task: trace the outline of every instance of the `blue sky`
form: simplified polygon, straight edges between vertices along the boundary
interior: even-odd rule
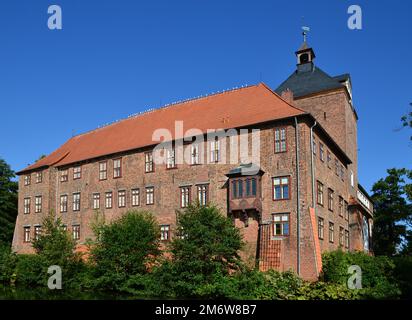
[[[400,0],[384,1],[348,1],[342,0],[308,1],[255,1],[229,0],[187,1],[78,0],[62,1],[30,0],[8,1],[0,3],[0,154],[16,171],[35,161],[42,154],[48,154],[72,136],[137,112],[178,100],[246,84],[254,84],[262,80],[274,89],[296,68],[294,52],[301,43],[302,15],[305,23],[311,27],[309,41],[317,55],[316,64],[331,75],[348,72],[352,75],[354,103],[358,113],[359,173],[361,183],[368,189],[391,167],[411,167],[412,146],[408,139],[410,132],[401,129],[399,118],[407,111],[412,98],[412,43],[410,33],[412,29],[412,2]],[[63,30],[50,31],[47,27],[47,7],[53,4],[61,5],[63,13]],[[347,28],[347,8],[352,4],[360,5],[363,11],[363,29],[354,31]]]

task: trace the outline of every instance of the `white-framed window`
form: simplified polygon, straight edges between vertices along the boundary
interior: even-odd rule
[[[275,153],[287,152],[286,135],[286,128],[284,127],[281,128],[276,128],[275,131],[275,144],[274,149],[275,147]]]
[[[73,193],[73,211],[80,211],[80,194],[78,191],[77,193]]]
[[[191,188],[190,186],[186,186],[184,187],[180,187],[180,204],[181,208],[185,208],[189,205],[190,201],[190,194]]]
[[[36,196],[35,199],[35,213],[40,213],[42,210],[42,196]]]
[[[29,198],[24,198],[24,214],[30,214],[31,200],[31,198],[27,197]]]
[[[290,234],[290,230],[289,213],[281,213],[279,214],[272,214],[273,226],[273,234],[276,236],[287,236]]]
[[[122,175],[122,167],[121,169],[122,162],[121,158],[118,158],[113,160],[113,178],[120,178]]]
[[[354,188],[354,174],[352,170],[350,170],[350,183],[352,188]]]
[[[153,155],[153,153],[151,152],[146,152],[145,155],[145,171],[146,173],[155,171],[154,170]]]
[[[197,186],[197,190],[198,200],[199,204],[204,206],[207,205],[208,201],[208,185],[206,184],[204,185],[199,185]]]
[[[107,161],[103,161],[99,163],[99,180],[106,180],[107,178]]]
[[[322,240],[324,239],[324,219],[320,217],[318,217],[318,238]]]
[[[210,161],[211,163],[215,163],[220,161],[220,142],[219,140],[215,140],[210,142]]]
[[[42,181],[42,172],[40,171],[41,172],[36,172],[36,183],[41,183]]]
[[[79,240],[80,238],[80,225],[73,225],[72,227],[72,231],[73,239],[75,240]]]
[[[334,242],[334,224],[333,222],[329,222],[329,242],[332,243]]]
[[[106,192],[105,195],[105,208],[108,209],[112,208],[112,204],[113,196],[112,192]]]
[[[324,160],[324,145],[321,143],[319,143],[319,156],[321,161],[324,162],[325,158]]]
[[[345,235],[345,231],[344,227],[340,226],[339,231],[339,245],[343,247],[344,245]]]
[[[118,192],[118,207],[121,208],[126,206],[126,192],[125,190],[121,190],[119,191]]]
[[[154,187],[146,187],[146,205],[153,205],[154,203]]]
[[[29,174],[27,175],[25,175],[24,178],[24,185],[27,186],[31,184],[31,175]]]
[[[166,162],[167,160],[166,165],[167,169],[177,168],[176,167],[175,150],[173,149],[167,149],[166,151],[167,157]]]
[[[200,163],[199,160],[199,145],[197,144],[192,144],[191,147],[191,163],[192,165],[196,165]]]
[[[93,196],[93,209],[100,209],[100,193],[94,193]]]
[[[62,170],[60,174],[60,182],[67,182],[68,180],[68,169],[64,169],[66,170]]]
[[[140,204],[140,189],[138,188],[134,189],[131,190],[132,200],[132,206],[139,206]]]
[[[284,177],[276,177],[272,179],[273,187],[273,200],[285,200],[290,199],[290,179],[289,175]]]
[[[41,230],[41,226],[35,226],[34,229],[34,239],[37,240],[40,238]]]
[[[24,232],[24,242],[27,243],[31,241],[31,233],[30,226],[25,226],[23,230]]]
[[[77,166],[73,168],[73,180],[80,179],[81,177],[81,170],[82,170],[81,166]]]
[[[65,195],[61,195],[60,198],[60,212],[62,213],[67,212],[68,208],[68,197],[65,193]]]
[[[160,228],[160,237],[161,241],[166,241],[170,240],[170,225],[161,225]]]

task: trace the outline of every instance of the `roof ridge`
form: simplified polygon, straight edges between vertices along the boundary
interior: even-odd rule
[[[186,103],[192,102],[211,97],[244,89],[258,86],[261,83],[249,85],[247,84],[240,86],[236,86],[232,88],[207,94],[181,100],[165,104],[157,108],[150,108],[130,115],[125,118],[117,120],[101,125],[96,128],[83,132],[73,136],[72,138],[76,138],[108,127],[115,124],[149,114],[158,111],[164,110],[178,105],[182,105]]]
[[[297,110],[306,113],[304,114],[308,113],[308,112],[304,110],[293,105],[286,100],[284,99],[278,94],[274,91],[268,86],[263,82],[260,82],[260,84],[261,84],[273,94],[278,97],[283,101],[287,103],[288,105]]]

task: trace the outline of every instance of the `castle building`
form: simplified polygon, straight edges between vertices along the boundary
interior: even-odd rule
[[[297,69],[274,91],[263,83],[230,90],[177,103],[131,117],[71,138],[55,151],[19,172],[19,208],[12,248],[18,253],[33,253],[31,241],[40,235],[43,216],[52,211],[59,216],[81,250],[88,239],[93,239],[92,224],[99,216],[110,222],[132,208],[152,211],[160,224],[161,241],[166,242],[176,236],[176,212],[185,208],[192,201],[198,201],[202,205],[212,203],[218,206],[242,232],[246,244],[241,257],[262,269],[293,270],[305,279],[316,279],[322,267],[321,253],[337,249],[370,251],[371,234],[373,219],[373,205],[368,195],[358,182],[357,143],[357,114],[352,101],[351,79],[349,75],[330,76],[315,65],[315,52],[305,41],[296,53]],[[159,163],[154,153],[160,142],[155,138],[158,128],[173,133],[169,146],[161,152],[164,162]],[[238,156],[242,147],[242,138],[249,146],[258,145],[258,158],[250,157],[250,150],[232,162],[232,154]],[[226,134],[215,134],[211,140],[208,131],[217,130]],[[176,122],[183,125],[185,133],[178,133]],[[178,161],[181,153],[187,155],[187,161]]]

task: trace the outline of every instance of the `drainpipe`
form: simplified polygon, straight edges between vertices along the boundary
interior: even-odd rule
[[[317,124],[316,119],[314,123],[311,127],[310,130],[310,142],[311,160],[311,171],[312,189],[312,208],[315,209],[315,203],[316,205],[315,196],[315,181],[314,162],[313,143],[313,129]]]
[[[313,129],[317,124],[316,119],[310,129],[310,142],[311,162],[311,167],[312,197],[312,207],[316,213],[315,205],[316,207],[315,192],[315,171],[314,167],[313,138]],[[316,251],[316,247],[314,247],[314,257],[316,272],[318,274],[317,270],[318,270],[317,256]],[[315,234],[312,235],[315,237]],[[316,224],[314,227],[316,228]]]
[[[295,136],[296,158],[296,190],[297,194],[296,198],[297,204],[296,202],[297,210],[297,274],[300,275],[300,190],[299,186],[300,182],[300,169],[299,165],[300,161],[299,154],[299,129],[298,124],[297,117],[294,118],[295,122]]]

